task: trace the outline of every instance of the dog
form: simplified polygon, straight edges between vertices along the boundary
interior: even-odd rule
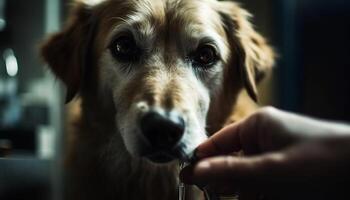
[[[52,35],[43,42],[41,53],[51,70],[67,87],[67,103],[77,97],[80,110],[77,110],[76,122],[66,151],[66,199],[177,199],[178,170],[177,160],[184,160],[204,140],[227,124],[240,120],[255,111],[258,98],[257,85],[267,71],[273,66],[275,58],[274,51],[263,37],[255,31],[250,21],[251,14],[237,3],[229,1],[201,0],[102,0],[98,1],[76,1],[62,31]]]

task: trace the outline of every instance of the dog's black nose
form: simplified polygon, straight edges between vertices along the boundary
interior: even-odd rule
[[[183,118],[178,114],[173,112],[167,115],[163,115],[157,112],[149,112],[142,117],[140,123],[142,132],[149,142],[156,147],[161,148],[170,149],[176,145],[179,142],[183,135],[185,130],[185,123]]]

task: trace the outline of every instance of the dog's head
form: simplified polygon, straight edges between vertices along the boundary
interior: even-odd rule
[[[49,64],[52,70],[67,86],[67,97],[70,101],[77,93],[81,93],[83,99],[96,95],[100,98],[108,98],[113,102],[111,110],[115,110],[115,122],[130,155],[146,157],[155,162],[166,162],[176,158],[183,158],[206,138],[207,117],[210,106],[219,103],[228,103],[233,101],[214,102],[229,98],[235,98],[244,87],[253,100],[257,100],[256,83],[273,63],[273,52],[262,37],[253,28],[249,21],[250,14],[235,3],[227,1],[203,0],[106,0],[93,5],[77,3],[63,31],[53,36],[43,45],[42,52],[44,58]],[[226,107],[233,105],[222,105]]]

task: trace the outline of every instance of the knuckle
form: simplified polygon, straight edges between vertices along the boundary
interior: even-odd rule
[[[271,106],[267,106],[269,107],[260,108],[262,109],[258,110],[254,116],[254,120],[257,126],[261,127],[265,124],[269,124],[269,123],[274,121],[278,116],[277,117],[278,110],[275,108]]]
[[[240,158],[232,156],[225,156],[224,161],[225,168],[230,172],[235,171],[235,170],[237,167],[237,166],[239,163]]]
[[[279,168],[282,163],[284,163],[285,159],[285,155],[281,153],[270,153],[272,154],[268,154],[261,159],[260,163],[262,167],[261,167],[264,172],[266,173],[270,171],[273,171]]]
[[[261,108],[257,113],[259,115],[268,116],[272,117],[270,116],[274,116],[277,111],[277,109],[271,106],[266,106],[268,107]]]

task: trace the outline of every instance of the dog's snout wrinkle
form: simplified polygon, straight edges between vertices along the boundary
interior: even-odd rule
[[[156,111],[152,111],[145,114],[142,117],[140,121],[140,126],[142,133],[147,140],[154,146],[159,148],[170,149],[174,147],[179,142],[183,135],[185,131],[185,123],[184,119],[181,115],[174,112],[170,114],[162,114]]]

